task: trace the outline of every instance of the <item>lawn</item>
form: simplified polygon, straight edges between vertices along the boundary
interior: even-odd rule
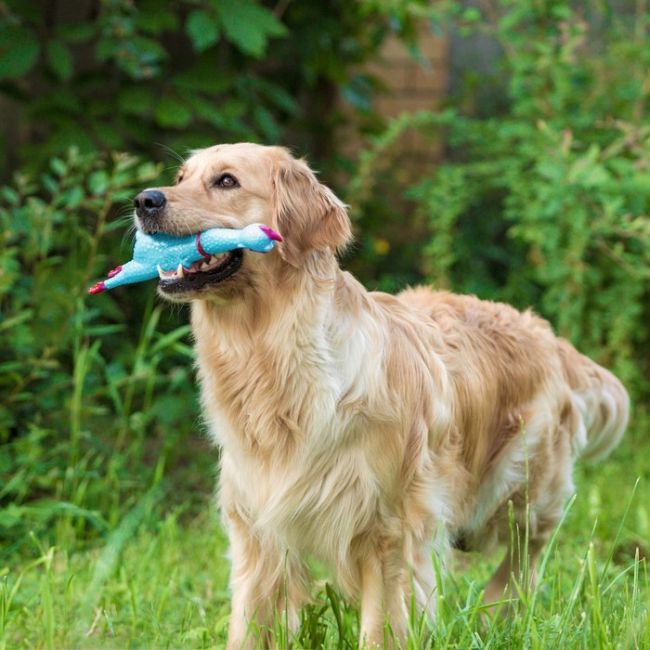
[[[204,648],[224,646],[229,613],[227,543],[207,491],[197,506],[196,495],[187,495],[188,506],[166,506],[169,490],[184,490],[172,476],[141,496],[134,507],[103,533],[100,544],[75,543],[75,512],[62,512],[55,521],[52,538],[59,541],[50,547],[33,535],[29,545],[0,570],[0,648]],[[456,556],[452,572],[444,578],[438,616],[431,634],[424,623],[413,616],[409,648],[650,648],[648,544],[650,537],[650,488],[649,484],[650,430],[645,419],[637,418],[623,443],[607,461],[593,466],[579,465],[576,475],[577,493],[542,561],[539,584],[534,593],[525,593],[511,617],[489,618],[481,604],[481,589],[499,557]],[[301,629],[289,642],[293,648],[355,648],[358,616],[354,607],[340,600],[335,589],[322,582],[314,591],[314,602],[304,611]],[[281,620],[277,624],[281,646],[288,646]],[[319,577],[326,577],[321,568],[314,568]]]

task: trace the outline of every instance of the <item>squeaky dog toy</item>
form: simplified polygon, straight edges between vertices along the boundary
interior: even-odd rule
[[[136,283],[159,277],[182,276],[185,272],[202,271],[202,266],[210,263],[212,256],[244,248],[263,253],[271,250],[277,241],[282,241],[281,236],[271,228],[262,224],[251,224],[242,229],[212,228],[196,234],[178,237],[163,233],[147,234],[137,230],[132,260],[110,271],[106,280],[98,282],[88,290],[88,294],[98,294],[122,285]]]

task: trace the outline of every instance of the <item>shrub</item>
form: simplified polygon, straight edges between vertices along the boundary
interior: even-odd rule
[[[120,153],[112,156],[82,155],[73,150],[67,158],[53,158],[46,173],[35,177],[18,173],[12,186],[1,189],[0,200],[0,341],[0,539],[23,542],[26,530],[41,531],[56,514],[82,538],[87,530],[102,528],[103,517],[119,517],[119,511],[160,476],[170,450],[178,457],[183,448],[174,444],[197,429],[190,349],[186,340],[188,325],[179,325],[174,313],[154,305],[153,291],[138,287],[93,298],[85,295],[90,282],[130,255],[122,233],[126,221],[119,218],[120,205],[158,178],[162,168]],[[155,435],[160,426],[166,430],[165,437]]]
[[[559,332],[601,362],[614,368],[641,395],[647,391],[650,366],[650,283],[650,132],[648,114],[650,53],[645,36],[648,15],[615,14],[599,4],[587,11],[565,0],[481,3],[482,11],[461,9],[459,2],[437,5],[429,18],[468,36],[485,31],[501,45],[500,73],[483,83],[489,89],[505,85],[508,103],[500,114],[467,113],[462,89],[444,112],[427,112],[399,117],[362,155],[358,173],[351,186],[350,203],[362,201],[361,229],[373,236],[394,227],[412,235],[392,254],[380,260],[373,250],[362,249],[358,264],[374,270],[380,286],[394,286],[394,268],[401,264],[402,282],[430,281],[437,286],[478,293],[481,297],[508,300],[521,307],[534,306],[553,321]],[[399,201],[409,200],[416,228],[403,229],[404,206],[389,202],[384,188],[398,185],[393,145],[406,129],[414,129],[424,138],[436,133],[448,143],[445,158],[403,183]],[[473,87],[471,92],[486,95],[488,90]]]
[[[175,3],[122,0],[77,3],[69,7],[44,0],[9,0],[0,8],[0,109],[5,127],[0,129],[0,150],[9,164],[0,160],[0,176],[6,177],[11,165],[20,164],[38,170],[52,155],[60,155],[73,145],[83,152],[121,150],[163,158],[166,146],[182,152],[217,142],[249,140],[296,145],[321,157],[331,145],[329,136],[343,116],[335,103],[339,93],[356,106],[364,106],[372,84],[354,67],[375,52],[387,30],[383,14],[365,12],[361,5],[340,0],[328,2],[265,3],[258,0],[240,0],[235,4],[213,0],[185,0]]]

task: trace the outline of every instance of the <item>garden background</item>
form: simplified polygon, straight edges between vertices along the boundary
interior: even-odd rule
[[[197,404],[187,311],[159,303],[150,284],[89,298],[86,287],[129,254],[130,201],[140,188],[170,181],[181,157],[194,147],[245,140],[292,146],[351,207],[357,241],[342,263],[369,287],[392,291],[421,281],[538,310],[580,348],[622,376],[634,398],[633,418],[623,444],[602,464],[577,468],[577,495],[544,558],[539,588],[523,595],[514,618],[492,621],[482,616],[481,588],[497,558],[463,560],[444,584],[434,631],[413,617],[410,647],[650,647],[648,556],[650,545],[650,218],[650,82],[649,9],[645,1],[500,0],[460,1],[378,0],[183,0],[177,3],[119,0],[3,0],[0,8],[0,647],[219,647],[224,643],[228,612],[226,544],[211,501],[218,455],[203,434]],[[357,612],[329,586],[317,592],[304,617],[293,647],[356,647]],[[396,52],[424,81],[417,105],[389,103],[399,90],[386,73]],[[437,59],[427,55],[435,40]]]

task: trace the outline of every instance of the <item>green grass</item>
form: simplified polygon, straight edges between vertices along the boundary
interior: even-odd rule
[[[98,540],[82,543],[74,537],[76,513],[63,510],[54,520],[51,545],[31,534],[28,545],[15,553],[0,571],[0,648],[199,648],[224,646],[229,612],[227,542],[206,492],[203,508],[165,507],[170,489],[183,489],[168,476],[166,492],[161,483],[144,494]],[[444,578],[438,616],[431,634],[424,622],[412,615],[409,648],[650,648],[650,588],[646,555],[650,538],[650,438],[648,427],[636,427],[610,459],[596,466],[577,468],[577,494],[559,531],[543,557],[537,591],[524,595],[512,617],[489,619],[481,602],[481,589],[499,557],[460,556],[454,559],[452,571]],[[293,647],[355,648],[358,625],[358,613],[328,586],[314,591],[314,602],[304,610],[301,630],[290,641]],[[278,620],[280,646],[288,645],[286,631]]]

